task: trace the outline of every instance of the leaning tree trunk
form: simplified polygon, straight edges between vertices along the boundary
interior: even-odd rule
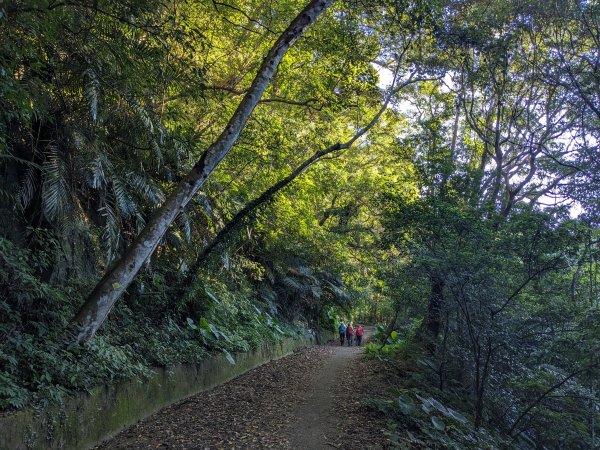
[[[154,251],[170,225],[230,150],[238,138],[254,108],[265,90],[281,60],[289,48],[330,4],[332,0],[312,0],[293,21],[277,40],[263,61],[251,86],[219,138],[207,149],[188,175],[176,188],[129,247],[124,255],[108,272],[96,286],[71,322],[75,343],[82,343],[92,338],[107,316],[116,301],[130,284],[144,263]]]

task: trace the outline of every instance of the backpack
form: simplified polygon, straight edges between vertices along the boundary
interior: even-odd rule
[[[339,327],[339,331],[340,335],[341,333],[345,333],[346,329],[345,325],[342,322]]]

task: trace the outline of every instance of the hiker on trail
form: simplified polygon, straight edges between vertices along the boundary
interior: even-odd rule
[[[340,345],[343,346],[346,333],[346,328],[345,324],[341,321],[339,327]]]
[[[352,343],[354,335],[354,330],[351,323],[349,323],[347,328],[346,329],[346,337],[348,345],[348,346],[352,346]]]
[[[356,331],[356,344],[357,346],[361,346],[363,334],[364,332],[363,328],[361,324],[358,324]]]

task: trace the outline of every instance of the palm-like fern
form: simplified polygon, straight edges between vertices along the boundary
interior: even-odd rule
[[[96,122],[98,117],[98,108],[99,98],[100,82],[96,73],[94,69],[90,67],[84,73],[87,82],[86,83],[84,91],[90,106],[90,114],[93,122]]]
[[[110,264],[118,256],[118,252],[121,236],[121,226],[120,219],[113,205],[110,204],[113,202],[106,201],[103,206],[98,209],[105,221],[102,236],[106,254],[107,264]]]
[[[46,159],[43,165],[43,184],[42,188],[43,212],[45,217],[51,222],[53,222],[60,218],[67,208],[70,197],[70,188],[68,180],[69,169],[59,149],[56,144],[52,144],[47,147],[47,152]]]
[[[29,206],[35,195],[39,187],[39,170],[32,166],[30,166],[26,169],[19,191],[19,199],[23,207],[26,208]]]
[[[177,217],[176,222],[179,228],[183,233],[185,237],[188,242],[191,240],[191,225],[189,215],[184,211]]]
[[[70,231],[85,223],[88,231],[100,228],[108,262],[116,257],[124,242],[139,232],[151,211],[164,201],[163,184],[178,177],[182,166],[186,166],[194,159],[185,135],[176,136],[163,124],[178,112],[162,101],[166,98],[198,97],[204,79],[196,61],[180,49],[200,44],[202,37],[201,29],[183,30],[165,17],[172,13],[153,1],[142,0],[124,3],[116,0],[106,0],[102,6],[102,14],[74,3],[67,8],[40,10],[38,15],[22,15],[23,22],[0,23],[5,38],[0,45],[0,58],[10,63],[7,74],[20,70],[18,83],[10,76],[0,79],[0,89],[11,95],[0,97],[0,141],[3,163],[12,164],[20,183],[10,191],[9,209],[21,215],[18,219],[26,225],[47,227],[65,240],[63,247],[70,251]],[[178,239],[190,240],[194,230],[189,216],[183,214],[178,220]],[[45,79],[47,67],[52,68],[51,81]],[[135,26],[127,23],[130,17],[135,17]],[[92,266],[97,264],[96,257],[91,255]]]

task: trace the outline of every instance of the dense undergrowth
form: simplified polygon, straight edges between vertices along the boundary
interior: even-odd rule
[[[472,407],[465,399],[464,395],[438,389],[433,379],[424,368],[425,350],[421,344],[412,339],[394,339],[384,346],[378,342],[366,345],[370,357],[387,379],[388,388],[382,397],[371,399],[371,406],[382,413],[388,420],[386,434],[394,449],[419,449],[423,448],[442,449],[497,449],[506,448],[509,440],[498,431],[487,428],[474,429],[472,416],[467,413]]]
[[[366,349],[371,363],[376,365],[387,387],[381,396],[371,399],[370,406],[384,415],[387,421],[386,435],[394,449],[473,449],[500,450],[516,448],[527,450],[542,448],[588,449],[584,439],[584,424],[579,428],[582,434],[570,433],[566,423],[564,429],[553,431],[536,429],[537,424],[535,418],[530,419],[527,427],[516,433],[511,433],[505,419],[497,409],[489,414],[484,425],[476,427],[474,413],[475,403],[465,382],[458,379],[447,380],[447,385],[440,388],[440,372],[422,340],[420,323],[416,322],[389,333],[381,324]],[[542,416],[552,411],[542,409],[534,414]],[[545,443],[541,448],[536,444],[543,438]],[[554,420],[559,416],[557,411]]]
[[[382,397],[371,399],[371,406],[385,416],[388,424],[386,434],[394,449],[482,449],[492,450],[506,448],[510,440],[499,431],[488,427],[476,429],[473,424],[473,416],[467,412],[473,408],[462,392],[442,391],[436,387],[434,378],[427,365],[426,352],[421,343],[416,340],[414,335],[407,338],[400,338],[395,331],[383,346],[381,340],[385,340],[385,334],[381,328],[374,341],[367,345],[367,351],[372,363],[377,365],[387,380],[388,388]]]
[[[42,281],[36,274],[47,267],[42,253],[20,248],[0,237],[0,285],[2,289],[0,332],[2,339],[0,346],[0,409],[14,410],[30,404],[42,405],[61,401],[72,392],[89,390],[98,385],[131,378],[143,379],[151,375],[153,367],[196,363],[215,353],[224,353],[230,363],[235,364],[235,353],[247,351],[289,337],[295,337],[307,332],[306,319],[294,321],[294,315],[283,315],[275,295],[266,299],[246,280],[224,282],[208,278],[193,285],[181,299],[172,298],[172,286],[165,282],[165,275],[157,272],[143,274],[124,301],[120,303],[97,337],[87,345],[71,346],[65,338],[68,318],[72,316],[94,280],[55,283]],[[329,320],[325,314],[322,324],[327,326]]]

